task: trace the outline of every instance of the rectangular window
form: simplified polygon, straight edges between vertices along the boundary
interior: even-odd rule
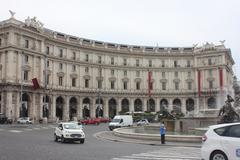
[[[178,72],[175,72],[174,74],[176,79],[178,76]]]
[[[49,59],[47,62],[47,67],[49,67]]]
[[[85,79],[85,88],[89,88],[89,80],[87,79]]]
[[[165,78],[165,72],[162,72],[162,78]]]
[[[63,68],[63,64],[61,63],[59,63],[59,69],[62,70]]]
[[[26,54],[24,57],[24,62],[27,63],[28,63],[28,56]]]
[[[191,72],[189,70],[188,75],[188,77],[191,77]]]
[[[85,67],[85,73],[88,73],[89,71],[89,67]]]
[[[76,78],[72,78],[72,87],[76,87]]]
[[[124,76],[127,76],[127,70],[124,71]]]
[[[137,59],[136,61],[136,65],[138,68],[139,64],[139,59]]]
[[[149,60],[149,67],[152,67],[152,60]]]
[[[59,49],[59,57],[61,57],[62,59],[63,55],[63,49]]]
[[[98,63],[101,64],[102,62],[102,57],[100,56],[98,56]]]
[[[28,71],[24,71],[24,80],[28,80]]]
[[[59,85],[62,86],[63,84],[63,77],[59,77]]]
[[[25,48],[29,48],[29,40],[25,40]]]
[[[72,72],[75,72],[76,70],[76,66],[74,65],[72,65]]]
[[[187,60],[187,67],[190,67],[191,65],[191,64],[190,60]]]
[[[192,90],[192,82],[188,82],[188,90]]]
[[[175,82],[175,90],[179,90],[179,82]]]
[[[125,81],[124,80],[123,85],[124,90],[127,90],[127,82]]]
[[[111,89],[115,89],[115,81],[111,81],[110,84],[111,82]]]
[[[47,75],[46,79],[47,77],[46,81],[48,82],[46,82],[48,86],[49,83],[50,75]]]
[[[2,44],[2,39],[0,37],[0,47]],[[0,113],[1,113],[1,112],[0,111]]]
[[[88,62],[89,60],[89,55],[87,53],[85,56],[85,61]]]
[[[177,61],[174,61],[174,66],[175,68],[178,67]]]
[[[166,90],[166,82],[162,82],[162,90]]]
[[[72,56],[73,60],[76,60],[76,54],[77,53],[73,52],[73,58]]]
[[[111,57],[111,65],[114,65],[114,57]]]
[[[98,88],[101,89],[102,87],[102,81],[100,80],[98,80]]]
[[[165,62],[166,61],[162,60],[162,65],[163,69],[165,66]]]
[[[46,54],[49,55],[49,50],[50,50],[48,45],[46,48]]]
[[[212,65],[212,59],[210,57],[208,60],[208,65]]]
[[[136,82],[136,89],[139,90],[140,90],[140,82]]]
[[[111,74],[113,77],[114,73],[114,70],[111,70]]]
[[[212,89],[213,89],[213,81],[209,81],[209,88]]]
[[[140,77],[140,71],[136,71],[136,77]]]
[[[124,58],[123,63],[124,66],[128,65],[127,64],[127,59]]]

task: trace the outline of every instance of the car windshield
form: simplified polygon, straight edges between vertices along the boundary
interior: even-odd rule
[[[81,126],[78,125],[74,123],[70,124],[65,124],[63,125],[65,129],[81,129]]]
[[[113,119],[112,122],[120,122],[121,119]]]

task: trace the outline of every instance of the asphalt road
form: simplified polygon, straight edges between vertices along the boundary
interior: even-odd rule
[[[42,126],[38,125],[26,126],[20,126],[16,125],[10,126],[0,125],[0,160],[107,160],[114,159],[112,160],[141,159],[139,155],[152,153],[158,156],[158,160],[164,159],[164,157],[160,158],[159,159],[159,155],[163,155],[163,150],[165,158],[170,157],[176,155],[176,149],[180,154],[185,153],[181,150],[184,150],[186,155],[181,155],[186,158],[189,149],[196,153],[194,156],[198,157],[199,153],[199,148],[185,148],[169,146],[157,146],[138,144],[119,142],[110,141],[101,139],[95,137],[94,134],[101,131],[108,130],[107,125],[105,124],[101,124],[98,126],[84,126],[84,131],[86,135],[85,144],[73,143],[68,143],[54,142],[53,136],[54,130],[54,125]],[[136,154],[138,158],[134,157]],[[147,159],[145,155],[144,159]],[[179,156],[176,157],[179,159]],[[150,155],[150,159],[152,159]]]

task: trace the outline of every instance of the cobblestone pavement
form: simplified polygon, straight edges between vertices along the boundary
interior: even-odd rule
[[[161,150],[157,150],[146,152],[124,156],[112,158],[111,160],[200,160],[200,150],[199,148],[191,147],[171,147],[167,148],[161,148]]]

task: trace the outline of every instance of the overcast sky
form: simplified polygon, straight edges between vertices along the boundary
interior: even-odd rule
[[[174,47],[190,47],[194,44],[199,43],[199,45],[206,42],[211,42],[219,44],[219,40],[226,40],[225,44],[227,48],[231,49],[233,57],[236,63],[233,68],[239,80],[240,78],[240,47],[240,0],[152,0],[63,0],[4,0],[0,2],[0,21],[10,18],[9,10],[16,12],[15,18],[24,21],[28,16],[32,17],[36,16],[38,20],[44,23],[44,27],[57,31],[80,37],[102,41],[124,44],[153,46]]]

